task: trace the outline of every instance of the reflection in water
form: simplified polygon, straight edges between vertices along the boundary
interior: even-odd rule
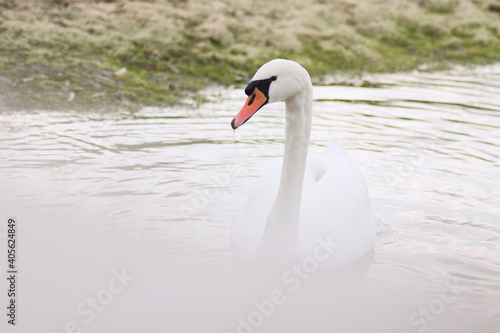
[[[462,69],[434,74],[419,73],[375,76],[371,79],[379,83],[376,88],[315,86],[314,114],[310,153],[320,152],[333,138],[337,138],[363,172],[370,190],[378,231],[375,260],[367,276],[370,285],[408,284],[416,278],[422,279],[428,291],[457,290],[461,300],[454,305],[487,321],[500,316],[500,187],[500,66],[492,66],[471,70]],[[235,144],[230,123],[245,97],[241,89],[218,91],[216,98],[197,109],[166,109],[146,108],[137,113],[9,112],[0,115],[1,200],[12,211],[40,208],[50,210],[53,215],[77,217],[97,230],[115,230],[131,237],[152,240],[169,248],[173,258],[188,256],[199,262],[225,264],[229,258],[229,228],[233,214],[242,206],[252,187],[268,165],[282,156],[284,136],[284,103],[268,105],[243,128],[237,131]],[[403,317],[402,329],[409,325]],[[444,287],[450,280],[457,285]]]

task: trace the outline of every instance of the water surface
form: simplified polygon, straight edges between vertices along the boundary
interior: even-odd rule
[[[284,138],[284,102],[268,105],[236,132],[235,144],[230,122],[246,99],[242,88],[207,90],[208,102],[197,108],[145,108],[138,112],[57,112],[49,111],[27,112],[13,111],[0,114],[0,194],[3,216],[20,215],[27,211],[41,212],[38,220],[24,223],[43,223],[50,218],[87,226],[95,233],[112,232],[160,246],[174,259],[189,257],[195,262],[213,265],[230,265],[229,234],[231,220],[267,166],[282,158]],[[461,296],[451,305],[497,327],[500,311],[500,65],[472,69],[458,68],[447,72],[380,75],[367,78],[377,83],[376,88],[325,86],[314,87],[314,113],[310,154],[321,152],[335,137],[363,172],[368,185],[378,232],[374,260],[367,275],[367,285],[408,285],[416,278],[422,281],[426,290],[440,294],[451,280]],[[412,332],[423,326],[402,317],[401,331]]]

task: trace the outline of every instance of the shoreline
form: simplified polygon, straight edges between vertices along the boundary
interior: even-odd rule
[[[271,3],[259,0],[254,4],[241,1],[142,1],[48,0],[42,3],[32,0],[0,0],[0,110],[69,109],[122,109],[135,110],[144,106],[174,106],[187,99],[199,104],[205,100],[201,91],[215,85],[244,85],[259,66],[271,59],[281,57],[297,61],[309,70],[315,84],[325,83],[325,78],[340,75],[358,77],[366,73],[401,72],[416,70],[431,71],[446,69],[456,66],[488,65],[500,60],[500,13],[494,10],[500,1],[452,0],[389,1],[382,4],[365,3],[359,4],[350,0],[296,2],[292,0]]]

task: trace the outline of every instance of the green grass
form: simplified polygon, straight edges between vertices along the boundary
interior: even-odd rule
[[[142,106],[175,105],[186,99],[201,100],[199,90],[214,84],[243,84],[262,63],[277,57],[292,59],[304,64],[318,84],[324,75],[342,73],[357,75],[367,72],[402,71],[415,69],[423,64],[432,69],[440,69],[457,64],[485,64],[500,60],[500,13],[491,9],[500,6],[499,0],[391,0],[382,2],[346,0],[325,1],[317,0],[245,1],[209,0],[124,0],[107,2],[92,0],[67,0],[67,7],[64,0],[0,0],[0,88],[3,93],[0,97],[0,109],[71,109],[120,108],[136,109]],[[112,74],[125,66],[127,72],[121,76]],[[72,101],[67,101],[72,92],[76,95]]]

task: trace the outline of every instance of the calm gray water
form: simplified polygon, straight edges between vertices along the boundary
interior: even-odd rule
[[[37,209],[73,223],[85,224],[97,231],[113,231],[167,247],[173,257],[188,256],[202,262],[229,263],[229,230],[232,217],[242,205],[258,178],[270,164],[281,158],[284,140],[284,102],[267,106],[236,132],[234,144],[230,122],[245,100],[243,89],[234,89],[215,89],[207,92],[208,102],[197,108],[146,108],[137,113],[103,112],[5,112],[0,115],[0,191],[2,214],[8,216],[24,210]],[[337,138],[364,174],[369,188],[378,230],[375,259],[367,275],[371,284],[404,284],[416,277],[423,279],[429,290],[442,290],[445,281],[454,281],[463,300],[455,305],[485,321],[499,319],[500,310],[500,65],[473,69],[462,68],[440,73],[415,73],[373,76],[368,79],[379,84],[376,88],[315,86],[314,116],[310,153],[320,152],[333,138]]]

